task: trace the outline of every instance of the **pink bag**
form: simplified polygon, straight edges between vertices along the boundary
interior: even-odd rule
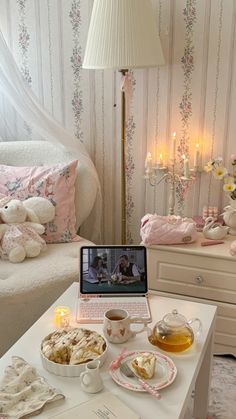
[[[196,225],[192,219],[188,218],[182,218],[178,216],[160,216],[156,214],[146,214],[141,220],[141,226],[140,233],[142,240],[143,244],[147,245],[158,244],[177,244],[190,243],[195,241],[197,237],[197,232]]]

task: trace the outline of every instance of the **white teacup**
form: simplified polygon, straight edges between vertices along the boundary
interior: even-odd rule
[[[100,360],[95,360],[86,364],[85,371],[80,374],[80,376],[81,388],[85,391],[89,393],[96,393],[102,390],[103,388],[103,383],[99,372]]]
[[[147,321],[140,317],[130,317],[129,313],[125,310],[121,309],[110,309],[104,313],[103,333],[107,340],[113,343],[122,343],[127,341],[131,337],[146,330],[147,326]],[[131,330],[130,325],[133,323],[143,324],[143,328],[137,331]]]

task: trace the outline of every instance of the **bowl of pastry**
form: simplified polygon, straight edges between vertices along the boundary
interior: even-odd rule
[[[79,376],[82,371],[83,371],[86,364],[94,360],[100,360],[100,366],[104,363],[107,353],[107,343],[104,337],[92,330],[81,328],[73,328],[69,329],[58,329],[46,336],[41,343],[41,358],[44,368],[48,371],[57,375],[70,377]]]

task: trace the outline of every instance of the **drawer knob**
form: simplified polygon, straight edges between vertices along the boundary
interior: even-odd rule
[[[202,276],[198,275],[197,277],[196,275],[195,281],[199,284],[201,284],[204,280]]]

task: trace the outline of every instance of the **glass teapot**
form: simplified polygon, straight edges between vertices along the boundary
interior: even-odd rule
[[[175,309],[170,313],[166,314],[162,320],[156,323],[153,329],[149,334],[148,339],[151,344],[169,352],[181,352],[189,348],[193,344],[194,340],[194,332],[191,326],[189,326],[196,322],[196,337],[200,337],[202,329],[202,325],[201,321],[197,318],[190,319],[189,321]]]

